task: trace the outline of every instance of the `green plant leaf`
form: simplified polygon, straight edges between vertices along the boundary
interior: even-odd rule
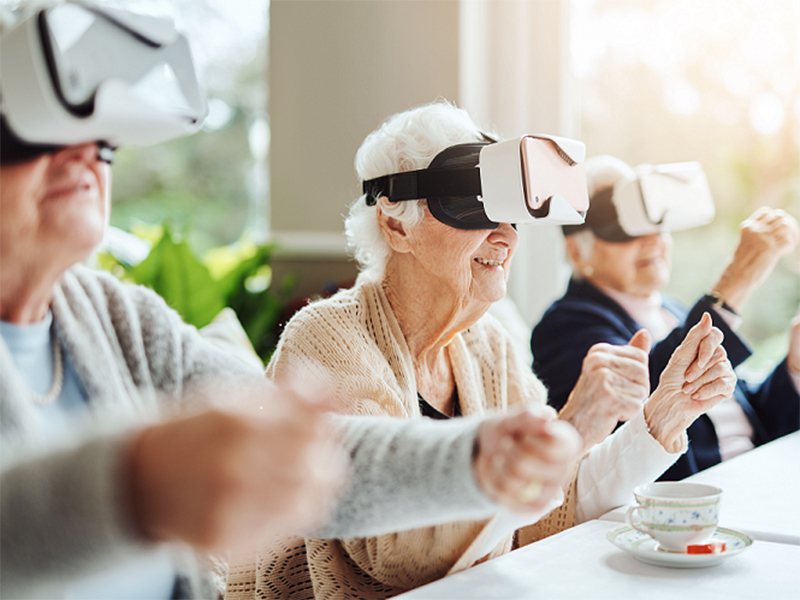
[[[199,328],[208,324],[226,305],[218,283],[211,276],[208,270],[193,253],[184,238],[177,242],[170,229],[165,227],[164,234],[145,260],[128,272],[136,282],[149,287],[165,299],[167,303],[179,313],[185,321]]]
[[[192,251],[185,231],[180,235],[174,235],[171,227],[166,223],[160,226],[139,226],[136,233],[145,233],[154,244],[147,257],[136,266],[124,264],[111,254],[98,255],[98,266],[112,272],[119,278],[149,287],[164,298],[181,316],[185,321],[199,328],[205,326],[226,306],[233,309],[261,359],[268,361],[277,344],[281,317],[297,280],[294,274],[285,275],[280,281],[270,281],[270,264],[276,244],[254,244],[245,237],[235,244],[211,249],[201,262]],[[254,285],[254,278],[262,278],[261,285]]]

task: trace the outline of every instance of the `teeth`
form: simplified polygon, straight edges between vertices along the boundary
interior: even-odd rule
[[[485,265],[494,267],[498,267],[502,265],[501,261],[490,260],[488,259],[476,258],[475,260],[479,263]]]

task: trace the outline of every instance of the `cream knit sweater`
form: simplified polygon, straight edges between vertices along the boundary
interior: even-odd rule
[[[388,415],[404,418],[421,418],[412,359],[403,334],[380,284],[361,277],[355,287],[305,307],[289,322],[266,372],[271,379],[296,371],[309,372],[314,366],[321,367],[335,382],[343,413],[355,415]],[[298,538],[280,543],[279,550],[261,550],[256,565],[232,568],[227,597],[290,598],[387,598],[445,576],[484,527],[486,521],[453,523],[370,538],[323,540]],[[508,334],[493,317],[486,315],[470,328],[455,336],[446,349],[452,366],[462,413],[467,416],[524,405],[540,414],[556,416],[546,404],[546,390],[515,351]],[[566,490],[566,501],[540,522],[503,539],[485,559],[509,552],[516,541],[520,546],[575,525],[575,478]],[[236,590],[249,590],[244,594],[235,594]]]

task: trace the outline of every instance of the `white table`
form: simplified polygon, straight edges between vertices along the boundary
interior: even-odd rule
[[[651,600],[726,600],[763,598],[771,600],[797,600],[800,592],[800,546],[758,541],[741,553],[716,566],[698,569],[677,569],[653,566],[642,563],[607,540],[605,534],[619,525],[606,521],[591,521],[483,564],[399,596],[402,600],[536,599],[624,600],[636,598]]]
[[[745,532],[758,540],[800,545],[800,432],[796,432],[750,451],[690,477],[686,481],[715,485],[723,490],[720,525]],[[601,520],[624,522],[627,505],[614,510],[602,516]],[[796,597],[800,599],[800,588]],[[800,571],[800,562],[796,568]]]

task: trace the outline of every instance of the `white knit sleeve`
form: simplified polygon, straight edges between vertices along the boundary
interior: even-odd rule
[[[577,487],[577,518],[579,523],[597,518],[609,511],[630,501],[635,487],[652,482],[671,466],[687,449],[686,445],[677,453],[671,454],[649,433],[642,410],[637,415],[600,443],[595,446],[583,460],[579,468]]]

